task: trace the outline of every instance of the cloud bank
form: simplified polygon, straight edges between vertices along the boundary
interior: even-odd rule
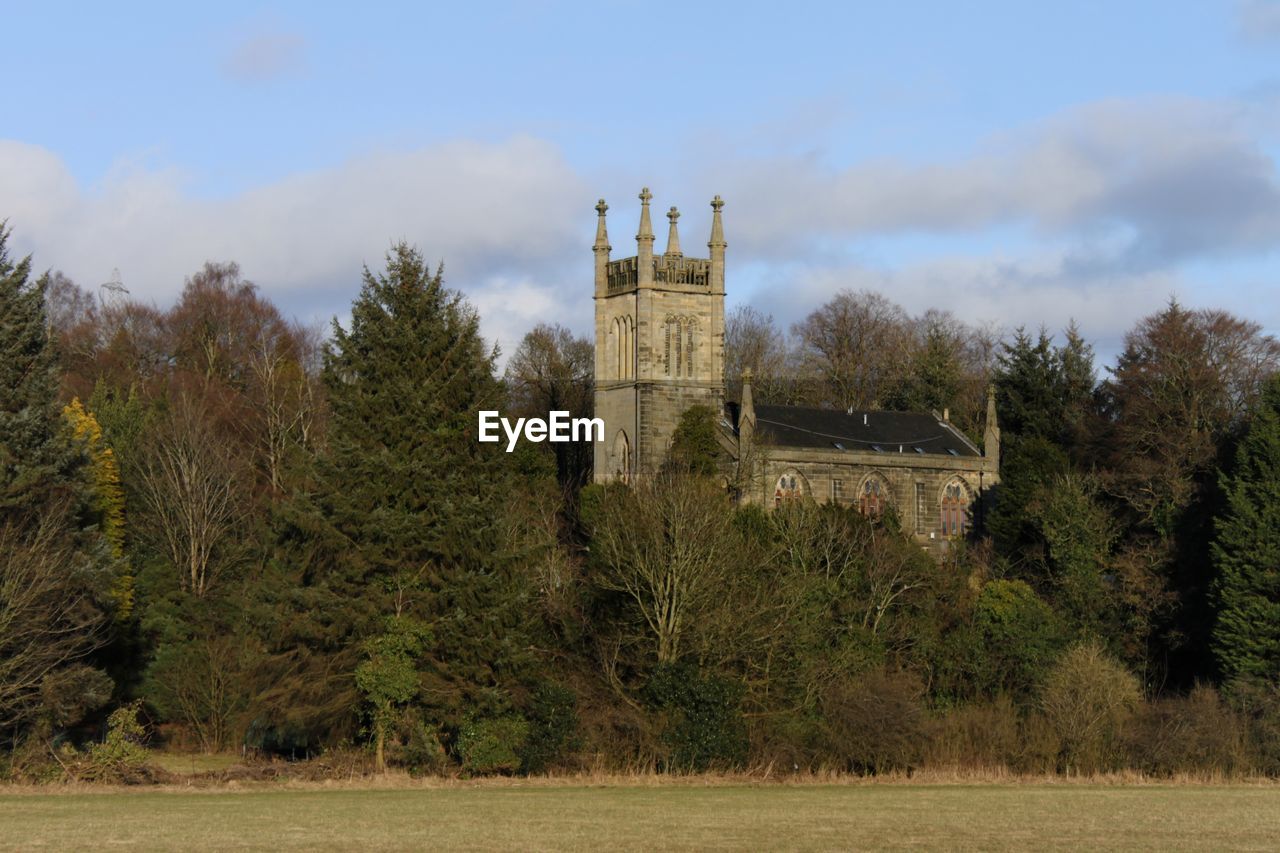
[[[1058,327],[1072,316],[1106,349],[1137,317],[1157,309],[1172,292],[1187,295],[1189,267],[1267,258],[1280,244],[1280,180],[1241,103],[1166,99],[1088,104],[992,138],[966,156],[926,163],[893,158],[836,165],[814,156],[707,160],[679,196],[725,195],[731,299],[755,302],[785,324],[800,318],[843,287],[880,289],[912,311],[946,307],[967,320]],[[37,267],[57,267],[91,288],[118,267],[133,295],[166,304],[205,260],[235,260],[268,296],[301,318],[345,315],[364,263],[377,269],[392,242],[404,239],[419,246],[429,261],[444,259],[448,284],[463,290],[481,312],[484,332],[509,352],[534,322],[563,322],[580,331],[589,329],[593,187],[552,142],[526,136],[495,142],[461,140],[404,151],[377,152],[319,171],[297,174],[224,199],[193,198],[178,172],[122,166],[92,186],[80,186],[57,155],[39,146],[0,140],[0,217],[9,217],[17,247],[35,252]],[[868,262],[864,249],[878,240],[917,236],[944,238],[917,242],[914,256],[890,265]],[[610,219],[616,257],[630,254],[635,201],[617,202]],[[1268,304],[1223,305],[1277,329],[1280,310]],[[1000,245],[1001,228],[1020,235],[1011,246]],[[696,222],[689,225],[685,246],[698,245]]]

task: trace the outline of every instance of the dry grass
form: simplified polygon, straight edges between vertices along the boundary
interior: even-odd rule
[[[1208,785],[1155,783],[1136,777],[1107,777],[1091,780],[1041,779],[1034,783],[964,779],[957,774],[924,785],[918,777],[868,781],[835,776],[823,784],[797,777],[772,782],[720,776],[589,775],[573,777],[489,780],[413,780],[399,776],[345,783],[227,784],[214,789],[167,788],[62,790],[0,788],[0,849],[79,849],[115,846],[144,849],[497,849],[833,849],[919,846],[952,849],[1273,849],[1280,834],[1280,785],[1269,783]]]

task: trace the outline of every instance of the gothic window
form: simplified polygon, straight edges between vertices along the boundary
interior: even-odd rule
[[[691,319],[686,319],[685,324],[686,345],[685,352],[685,375],[688,377],[694,377],[693,367],[694,353],[694,321]]]
[[[786,503],[798,501],[804,497],[805,491],[805,484],[803,478],[793,470],[789,470],[781,475],[776,484],[774,498],[775,507],[779,507]]]
[[[964,485],[958,481],[953,481],[944,488],[941,501],[941,531],[944,536],[963,536],[966,530],[967,522],[968,495]]]
[[[915,483],[915,532],[922,535],[925,531],[926,497],[925,485],[922,483]]]
[[[617,479],[625,483],[630,483],[632,464],[630,443],[625,431],[620,430],[615,437],[613,452],[613,464],[614,474]]]
[[[670,377],[690,377],[694,376],[695,324],[691,317],[667,316],[664,328],[664,352],[663,356],[664,374]]]
[[[664,328],[664,373],[668,376],[672,376],[672,339],[675,323],[674,319],[669,317],[666,322]]]
[[[889,493],[887,484],[880,476],[872,475],[865,480],[862,486],[859,497],[859,511],[869,519],[878,519],[882,516],[888,501]]]
[[[839,479],[832,479],[832,500],[836,503],[842,503],[844,498],[843,489],[843,480]]]
[[[675,365],[673,375],[677,377],[681,376],[681,367],[683,363],[683,323],[678,319],[672,321],[673,323],[673,332],[675,339]]]

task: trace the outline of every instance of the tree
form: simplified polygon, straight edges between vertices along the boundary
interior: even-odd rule
[[[246,514],[247,500],[235,451],[210,423],[209,413],[196,402],[182,398],[157,432],[151,449],[140,462],[139,476],[144,500],[152,521],[152,534],[180,579],[182,587],[200,597],[205,596],[240,556],[243,540],[240,525]]]
[[[506,713],[531,663],[532,577],[513,557],[504,533],[512,482],[511,458],[497,446],[477,442],[476,411],[497,408],[503,391],[494,374],[495,353],[480,338],[477,315],[459,294],[445,287],[441,272],[429,273],[417,251],[402,243],[388,253],[385,273],[365,272],[362,290],[353,304],[349,329],[335,323],[324,361],[323,379],[331,414],[326,453],[317,462],[317,488],[304,531],[317,541],[315,558],[302,579],[303,593],[292,598],[308,604],[307,644],[325,653],[315,658],[327,680],[318,701],[354,708],[360,704],[353,675],[366,640],[380,632],[386,618],[394,613],[422,621],[433,638],[415,662],[422,679],[422,705],[428,725],[457,728],[468,711],[480,716]]]
[[[385,744],[401,707],[417,696],[420,684],[416,663],[429,639],[424,626],[411,618],[393,617],[388,619],[383,633],[370,638],[364,644],[366,658],[355,670],[356,685],[369,705],[375,748],[375,762],[378,772],[386,772]]]
[[[878,408],[896,380],[901,376],[909,349],[909,320],[903,309],[879,294],[868,291],[854,292],[845,289],[794,327],[793,332],[799,343],[801,365],[804,372],[819,380],[820,386],[813,404],[837,408]]]
[[[1041,707],[1059,741],[1062,767],[1067,773],[1097,771],[1114,767],[1118,760],[1119,741],[1123,726],[1138,706],[1142,697],[1137,679],[1095,642],[1086,642],[1072,648],[1065,653],[1047,676],[1040,698]]]
[[[752,307],[743,305],[730,312],[725,319],[724,359],[725,383],[730,399],[739,399],[743,372],[748,369],[752,371],[752,384],[755,400],[759,403],[781,404],[790,402],[795,388],[790,376],[790,357],[783,334],[776,328],[772,316],[763,314]]]
[[[106,445],[102,433],[102,429],[93,413],[87,410],[78,398],[74,398],[63,410],[63,414],[71,428],[73,436],[89,459],[92,482],[92,500],[99,519],[99,527],[117,566],[116,576],[111,585],[111,596],[115,603],[115,618],[121,621],[127,620],[132,613],[134,601],[134,579],[125,557],[125,498],[120,479],[119,468],[112,448]]]
[[[96,529],[85,456],[69,433],[56,400],[58,373],[45,312],[45,279],[30,283],[30,257],[13,264],[7,252],[8,231],[0,225],[0,738],[9,738],[42,715],[48,722],[65,725],[76,721],[70,711],[93,710],[84,697],[104,698],[105,675],[86,664],[86,657],[103,642],[106,619],[103,605],[114,568],[109,548]]]
[[[576,337],[567,329],[559,325],[540,324],[526,334],[507,365],[505,375],[514,415],[546,418],[551,411],[568,411],[571,417],[591,417],[593,412],[594,345],[588,339]],[[563,489],[576,490],[590,480],[593,446],[589,441],[575,442],[548,442],[543,445],[555,455],[557,479]]]
[[[668,470],[681,474],[713,478],[727,463],[726,455],[717,437],[717,420],[715,411],[704,405],[695,405],[684,411],[674,432],[666,463]]]
[[[1280,377],[1270,379],[1247,433],[1237,449],[1233,467],[1221,474],[1221,483],[1226,505],[1216,520],[1212,554],[1216,575],[1213,586],[1217,615],[1213,636],[1213,650],[1225,678],[1246,677],[1280,683]]]
[[[606,491],[592,523],[591,545],[599,586],[623,594],[651,652],[651,661],[660,665],[678,663],[697,624],[721,603],[727,581],[732,575],[736,538],[725,492],[706,479],[667,474],[643,479],[631,488],[615,487]]]

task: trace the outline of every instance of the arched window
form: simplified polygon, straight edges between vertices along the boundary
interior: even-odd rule
[[[786,503],[802,500],[806,493],[806,485],[802,476],[792,469],[782,474],[777,481],[775,488],[774,501],[775,507],[779,507]]]
[[[879,519],[883,514],[888,502],[889,496],[888,484],[879,475],[871,475],[863,482],[859,495],[859,510],[866,517],[872,519]]]
[[[664,328],[664,375],[674,377],[692,377],[694,373],[694,362],[696,322],[690,317],[668,315]]]
[[[944,536],[963,536],[967,527],[968,492],[963,483],[955,479],[944,487],[941,500],[941,531]]]
[[[685,353],[685,375],[688,377],[694,377],[694,341],[695,323],[692,318],[686,318],[685,323],[685,336],[686,340]]]
[[[619,430],[615,437],[612,457],[613,469],[615,477],[626,484],[631,481],[631,472],[632,464],[630,443],[625,431]]]

